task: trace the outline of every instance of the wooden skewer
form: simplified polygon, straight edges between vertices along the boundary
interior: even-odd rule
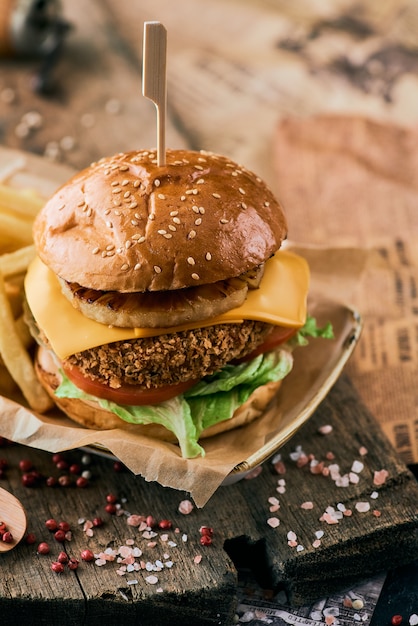
[[[19,500],[9,492],[2,488],[0,488],[0,521],[6,525],[7,530],[11,533],[13,540],[9,543],[0,539],[0,553],[8,551],[14,548],[22,538],[26,529],[26,515],[23,506]]]
[[[166,160],[165,147],[166,101],[166,63],[167,33],[165,28],[160,22],[154,21],[144,23],[143,56],[142,92],[144,96],[154,102],[157,110],[157,154],[158,166],[165,165]]]

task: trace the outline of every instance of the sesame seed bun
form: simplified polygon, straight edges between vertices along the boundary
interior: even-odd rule
[[[288,231],[282,208],[266,185],[254,174],[225,157],[209,153],[184,150],[167,150],[165,166],[157,166],[155,151],[133,151],[102,159],[77,174],[59,189],[40,212],[34,225],[34,240],[40,258],[56,274],[65,280],[96,290],[127,292],[166,291],[198,286],[238,276],[260,265],[279,249]]]

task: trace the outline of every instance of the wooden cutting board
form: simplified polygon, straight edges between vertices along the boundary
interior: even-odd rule
[[[186,515],[178,512],[180,502],[188,499],[187,494],[149,483],[127,472],[115,472],[111,461],[92,454],[90,469],[92,476],[88,487],[46,487],[44,477],[69,473],[54,466],[51,454],[19,446],[0,448],[0,456],[9,465],[0,484],[21,499],[27,512],[28,532],[34,532],[38,541],[32,545],[21,544],[14,550],[1,556],[0,600],[3,624],[14,624],[19,620],[32,624],[51,623],[99,625],[121,623],[188,625],[233,624],[239,569],[251,567],[261,585],[268,589],[286,589],[292,604],[305,604],[333,591],[340,590],[374,574],[418,559],[418,486],[412,474],[397,457],[372,417],[361,403],[349,379],[343,375],[309,421],[281,451],[280,463],[266,462],[259,476],[219,489],[205,506]],[[122,564],[115,560],[102,565],[81,561],[77,571],[52,572],[50,566],[63,548],[76,559],[86,547],[97,553],[118,548],[129,539],[136,550],[131,572],[117,573]],[[153,537],[144,536],[140,528],[127,524],[128,514],[172,521],[172,529],[157,528]],[[18,463],[22,458],[30,460],[43,477],[33,488],[23,487]],[[45,526],[46,519],[69,522],[72,534],[71,540],[59,545]],[[121,515],[112,515],[104,510],[107,495],[112,493],[117,497]],[[80,521],[102,517],[104,526],[93,528],[93,537],[89,537]],[[206,525],[214,528],[212,545],[200,545],[200,527]],[[331,466],[339,465],[342,485],[350,475],[348,486],[337,486],[336,476],[325,475]],[[37,555],[36,545],[46,540],[52,549],[49,555]],[[84,451],[67,452],[68,463],[81,463]],[[326,519],[339,518],[336,524],[319,520],[329,506],[338,511]],[[381,483],[386,471],[388,476],[382,485],[372,483],[376,471]],[[301,467],[302,450],[311,460]],[[151,570],[161,560],[160,571]]]

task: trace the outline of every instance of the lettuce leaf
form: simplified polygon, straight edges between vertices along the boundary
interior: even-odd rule
[[[227,365],[219,372],[201,381],[183,395],[153,406],[123,406],[107,400],[100,399],[84,392],[75,386],[61,370],[62,381],[55,393],[58,397],[77,398],[98,403],[102,407],[114,413],[124,421],[134,424],[160,424],[174,433],[178,440],[182,455],[185,459],[205,455],[204,450],[197,441],[204,429],[217,423],[231,418],[236,409],[244,403],[256,388],[269,382],[283,379],[292,370],[293,358],[288,350],[282,349],[263,354],[248,362],[237,365]]]
[[[305,323],[288,342],[288,347],[293,348],[299,346],[306,346],[309,342],[309,337],[316,338],[320,337],[333,340],[334,336],[332,325],[329,321],[322,327],[318,327],[316,319],[312,316],[308,316]]]

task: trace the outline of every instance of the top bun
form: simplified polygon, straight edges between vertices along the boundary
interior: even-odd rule
[[[126,292],[171,290],[211,283],[240,275],[267,260],[280,246],[287,233],[287,226],[282,208],[266,185],[254,174],[225,157],[209,153],[184,150],[166,150],[166,165],[158,167],[155,150],[122,153],[100,160],[77,174],[61,187],[38,214],[34,226],[34,241],[41,260],[56,274],[67,281],[97,290]]]

